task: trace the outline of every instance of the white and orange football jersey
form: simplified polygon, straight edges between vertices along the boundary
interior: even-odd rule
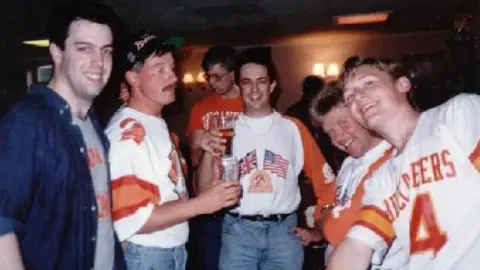
[[[107,127],[106,133],[110,141],[109,159],[112,181],[112,207],[114,226],[120,241],[128,241],[140,245],[152,247],[170,248],[185,244],[189,233],[188,222],[182,222],[162,230],[144,234],[137,233],[147,221],[156,206],[172,201],[179,200],[188,196],[180,159],[177,150],[172,142],[166,122],[161,118],[143,113],[128,107],[123,107],[116,112]]]
[[[442,105],[421,114],[416,128],[404,149],[377,171],[372,180],[367,182],[363,205],[359,219],[349,232],[348,237],[363,241],[377,251],[386,251],[395,236],[410,256],[410,269],[476,269],[480,254],[480,170],[480,99],[479,95],[461,94]]]

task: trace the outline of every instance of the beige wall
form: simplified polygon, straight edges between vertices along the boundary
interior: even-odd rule
[[[407,54],[428,53],[445,50],[445,40],[451,35],[449,31],[381,35],[369,33],[326,33],[315,35],[308,35],[280,40],[267,46],[272,46],[272,55],[279,73],[279,83],[282,90],[280,98],[277,104],[279,111],[283,111],[290,105],[299,99],[301,95],[301,83],[304,77],[312,73],[313,64],[317,62],[334,63],[341,65],[344,60],[350,56],[355,55],[363,56],[390,57],[396,58]],[[170,122],[173,130],[183,136],[188,118],[188,113],[193,103],[211,92],[194,88],[193,92],[185,92],[184,111],[180,114],[174,116]],[[195,75],[201,71],[200,63],[206,48],[192,48],[182,64],[182,69]]]

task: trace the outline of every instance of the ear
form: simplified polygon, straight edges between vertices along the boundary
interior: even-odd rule
[[[49,45],[49,51],[51,55],[53,63],[56,65],[58,65],[61,63],[62,59],[62,51],[55,43],[51,42]]]
[[[270,85],[270,93],[272,93],[277,85],[276,81],[273,81]]]
[[[125,79],[131,87],[132,89],[134,88],[138,88],[139,80],[139,75],[137,72],[130,70],[125,73]]]
[[[411,84],[410,80],[406,77],[404,76],[405,77],[400,77],[396,82],[396,88],[402,93],[406,93],[410,91],[411,89]]]

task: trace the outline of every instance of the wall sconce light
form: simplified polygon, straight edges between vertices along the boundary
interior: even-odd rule
[[[335,77],[339,75],[339,68],[337,64],[335,63],[326,64],[319,62],[320,63],[315,63],[313,66],[312,74],[318,76],[323,77]],[[327,68],[324,67],[328,66],[327,67]]]
[[[325,75],[325,67],[323,63],[315,63],[313,66],[313,73],[314,75],[324,77]]]
[[[182,80],[185,85],[194,83],[194,79],[192,74],[190,73],[185,73]]]
[[[205,73],[203,72],[199,72],[196,78],[196,82],[200,83],[204,83],[206,82],[205,77]]]
[[[339,75],[339,68],[337,64],[333,63],[329,65],[326,73],[326,76],[335,76],[335,77]]]
[[[206,90],[206,81],[204,76],[204,72],[199,72],[194,78],[194,75],[190,72],[186,72],[184,75],[182,80],[186,90],[190,92],[196,89],[202,90]]]

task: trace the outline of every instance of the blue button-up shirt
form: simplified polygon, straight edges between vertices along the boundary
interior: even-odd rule
[[[12,108],[0,122],[0,236],[15,231],[19,242],[23,263],[27,269],[91,269],[94,264],[97,218],[97,211],[95,194],[87,159],[86,146],[80,130],[73,122],[71,111],[66,101],[47,86],[32,86],[31,94]],[[108,142],[92,110],[88,113],[107,153]],[[123,269],[124,263],[121,248],[116,237],[116,269]]]

